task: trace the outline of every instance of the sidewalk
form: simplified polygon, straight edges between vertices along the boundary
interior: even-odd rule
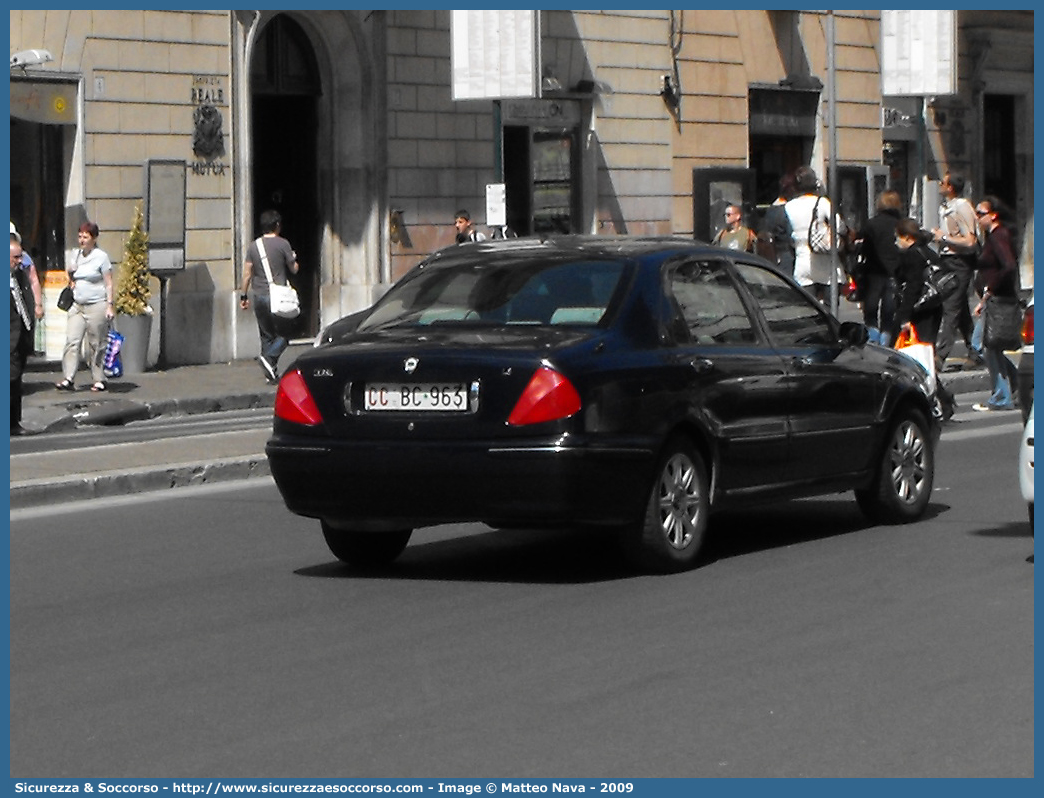
[[[268,463],[263,450],[270,428],[213,436],[198,436],[93,447],[89,472],[82,461],[66,451],[30,453],[10,457],[10,505],[12,509],[268,475]],[[98,428],[161,416],[194,415],[223,411],[273,407],[276,386],[268,384],[258,363],[252,359],[219,364],[180,366],[112,379],[104,393],[91,393],[89,373],[83,369],[78,372],[76,392],[59,392],[53,386],[61,377],[58,364],[32,360],[23,380],[23,429],[45,441],[48,434],[86,427]],[[279,359],[282,372],[309,344],[294,344]]]
[[[95,393],[90,391],[90,374],[82,368],[78,373],[75,393],[58,391],[53,386],[62,378],[57,364],[34,363],[23,377],[23,428],[34,434],[68,430],[78,426],[114,424],[166,415],[183,415],[271,406],[277,389],[267,383],[259,365],[253,359],[227,363],[192,366],[174,366],[162,371],[149,371],[142,374],[109,379],[107,392]]]
[[[262,429],[213,437],[200,435],[131,444],[127,443],[91,448],[90,471],[84,470],[84,462],[66,452],[22,454],[11,458],[11,509],[263,476],[269,473],[264,448],[270,430]],[[90,393],[88,372],[79,371],[76,393],[55,391],[54,384],[60,377],[56,364],[32,363],[24,379],[23,426],[32,434],[40,435],[82,427],[111,425],[160,416],[201,414],[219,411],[272,407],[277,387],[268,384],[254,359],[220,364],[181,366],[110,380],[108,392]],[[942,374],[942,379],[955,394],[989,390],[988,375],[984,368],[971,368],[962,356],[947,362],[962,369]],[[280,372],[284,371],[308,345],[294,345],[280,358]]]

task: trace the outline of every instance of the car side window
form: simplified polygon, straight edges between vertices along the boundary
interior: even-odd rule
[[[709,261],[691,260],[669,267],[667,277],[667,287],[681,321],[675,325],[678,338],[700,344],[739,345],[756,343],[757,337],[754,327],[735,285],[729,276],[724,261]],[[687,335],[681,335],[680,326],[685,326]]]
[[[834,344],[838,341],[834,323],[814,300],[797,290],[780,276],[769,270],[752,264],[737,262],[736,266],[738,273],[753,295],[763,314],[773,341],[778,346],[787,347]]]

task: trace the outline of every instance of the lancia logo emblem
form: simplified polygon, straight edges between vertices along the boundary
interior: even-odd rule
[[[404,370],[406,374],[411,374],[415,371],[419,364],[419,360],[414,357],[409,357],[404,362]]]

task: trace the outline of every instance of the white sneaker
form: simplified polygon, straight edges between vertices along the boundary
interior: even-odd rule
[[[1016,409],[1014,406],[1006,407],[990,405],[990,404],[977,403],[972,406],[973,411],[984,412],[997,412],[1012,411]]]
[[[276,369],[264,355],[258,356],[258,361],[262,369],[270,381],[274,382],[278,381],[278,375]]]

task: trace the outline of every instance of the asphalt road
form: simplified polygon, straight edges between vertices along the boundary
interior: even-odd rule
[[[331,560],[316,523],[289,515],[269,480],[11,514],[11,775],[15,777],[600,777],[1033,776],[1033,543],[1014,470],[1019,430],[1014,418],[967,415],[944,436],[931,515],[915,527],[868,528],[849,495],[717,517],[707,564],[694,572],[666,577],[631,576],[596,533],[492,532],[476,525],[420,531],[393,570],[365,579]]]

